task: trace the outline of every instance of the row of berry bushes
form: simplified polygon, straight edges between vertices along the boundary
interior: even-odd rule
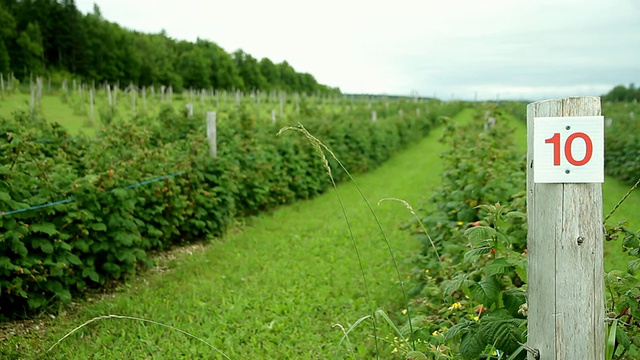
[[[503,119],[500,108],[491,105],[478,110],[478,114],[472,121],[463,124],[453,123],[447,125],[442,140],[451,149],[442,154],[443,166],[442,183],[407,227],[416,233],[416,237],[422,244],[422,252],[417,258],[412,278],[413,288],[409,291],[413,299],[410,303],[411,325],[407,322],[403,328],[407,339],[419,345],[414,349],[435,358],[477,359],[487,357],[524,359],[527,355],[519,349],[519,342],[526,342],[526,259],[525,170],[526,158],[518,150],[511,134],[513,130]],[[496,125],[484,127],[488,117],[496,118]]]
[[[632,185],[640,179],[640,105],[636,103],[603,103],[603,113],[606,119],[605,138],[605,172],[609,175],[621,180]]]
[[[139,118],[125,122],[114,121],[97,132],[96,138],[81,137],[73,138],[61,126],[22,114],[10,119],[0,119],[0,301],[0,316],[4,318],[22,317],[66,301],[88,289],[102,287],[112,281],[134,273],[141,267],[151,263],[149,252],[222,235],[234,218],[249,215],[300,199],[309,198],[326,190],[329,184],[322,163],[303,137],[291,134],[275,137],[279,128],[269,121],[261,121],[250,106],[242,106],[218,113],[218,158],[211,158],[203,117],[188,117],[167,106],[155,119]],[[420,106],[422,111],[398,112],[400,103],[391,107],[387,116],[371,122],[371,111],[364,106],[329,111],[303,106],[294,118],[339,153],[348,169],[367,172],[401,148],[425,135],[437,122],[438,117],[457,112],[462,104],[432,102],[415,104],[407,102],[402,107]],[[344,174],[336,172],[336,178],[343,178]]]

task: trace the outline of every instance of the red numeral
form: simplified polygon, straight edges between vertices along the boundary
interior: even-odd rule
[[[559,133],[555,133],[551,138],[545,140],[545,143],[550,143],[554,144],[554,166],[559,166],[560,164],[560,135]]]
[[[582,132],[576,132],[569,135],[565,142],[564,147],[565,157],[570,164],[576,166],[583,166],[589,162],[593,154],[593,144],[591,138],[586,134]],[[561,142],[560,133],[555,133],[551,138],[545,139],[545,143],[552,144],[554,145],[553,154],[553,162],[554,166],[560,166],[561,149],[560,144]],[[582,139],[585,142],[586,150],[584,158],[580,160],[577,160],[573,157],[572,150],[573,141],[578,138]]]

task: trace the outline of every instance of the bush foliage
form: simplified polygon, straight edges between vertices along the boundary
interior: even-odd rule
[[[640,179],[640,106],[636,103],[603,103],[603,112],[607,125],[605,129],[605,171],[607,174],[632,185]]]
[[[249,215],[321,193],[330,186],[321,162],[301,137],[288,136],[276,137],[278,127],[269,121],[261,121],[249,105],[242,104],[235,109],[218,114],[218,157],[214,159],[210,156],[204,118],[198,116],[190,118],[168,107],[155,119],[140,118],[126,122],[114,120],[99,131],[94,139],[84,137],[72,138],[62,127],[22,114],[10,119],[0,119],[0,290],[0,316],[7,318],[26,316],[66,301],[88,289],[103,287],[111,282],[135,273],[139,268],[152,263],[149,252],[222,235],[235,218]],[[460,103],[436,103],[419,103],[424,112],[408,111],[413,104],[406,101],[404,116],[395,104],[375,122],[371,121],[371,110],[364,106],[347,111],[327,111],[302,104],[297,119],[341,156],[347,168],[356,172],[366,171],[376,166],[401,148],[425,135],[437,123],[439,116],[459,111]],[[344,178],[345,174],[335,171],[336,180]]]

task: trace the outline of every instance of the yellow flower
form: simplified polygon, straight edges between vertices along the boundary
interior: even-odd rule
[[[457,223],[459,226],[464,225],[464,222],[460,221]]]
[[[474,316],[473,319],[475,321],[479,321],[479,317],[478,316]]]
[[[456,310],[462,308],[462,304],[459,302],[455,302],[452,306],[447,309],[452,310]]]
[[[407,309],[403,309],[402,312],[403,315],[406,315],[408,311]]]
[[[426,268],[425,273],[429,273],[430,271],[431,270],[427,269]]]
[[[438,331],[437,330],[432,333],[433,336],[437,336],[438,335]]]

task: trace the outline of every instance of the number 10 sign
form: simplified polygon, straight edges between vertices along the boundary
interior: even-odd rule
[[[604,183],[604,120],[602,116],[578,116],[576,117],[534,117],[534,140],[533,149],[534,183]]]

